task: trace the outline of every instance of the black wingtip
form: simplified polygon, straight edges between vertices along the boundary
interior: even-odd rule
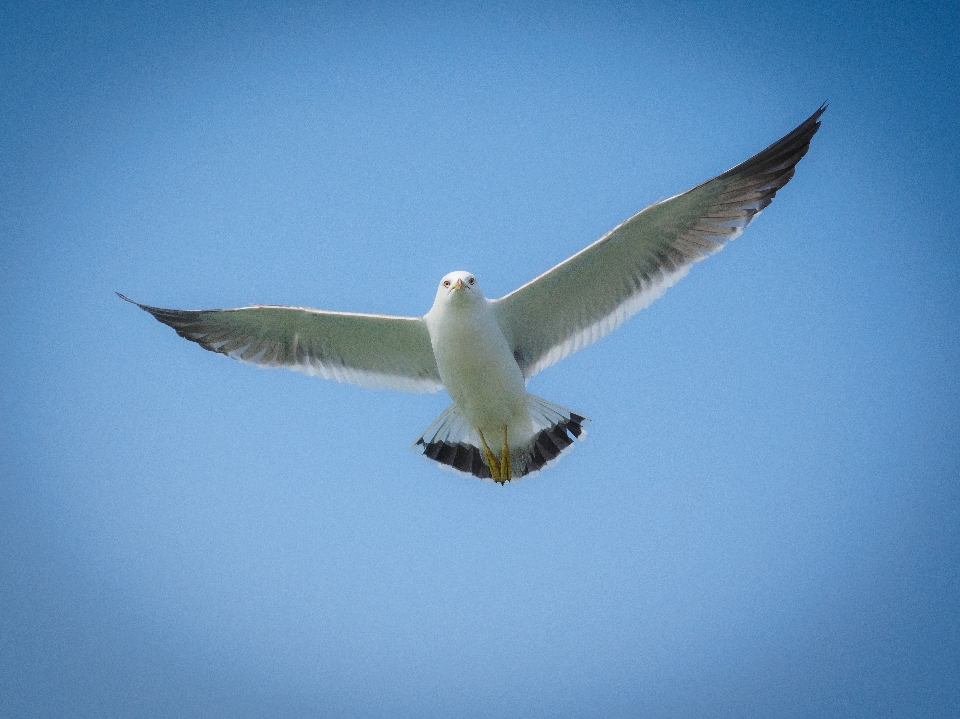
[[[816,133],[820,126],[820,119],[821,117],[828,107],[828,103],[824,102],[811,116],[795,129],[791,135],[797,133],[802,133],[803,131],[810,132],[810,136]]]
[[[797,129],[814,127],[811,136],[816,133],[820,126],[820,118],[829,106],[827,102],[823,102],[819,108],[805,121]]]
[[[134,305],[147,312],[156,316],[154,312],[155,308],[135,301],[126,296],[118,292],[114,293],[121,299]]]
[[[135,301],[126,296],[118,292],[114,293],[121,299],[132,304],[149,313],[156,317],[154,310],[158,309]]]

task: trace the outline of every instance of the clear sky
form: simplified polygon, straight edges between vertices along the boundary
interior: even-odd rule
[[[10,717],[953,717],[960,702],[960,294],[956,228],[960,199],[960,14],[955,3],[546,3],[516,10],[513,3],[17,3],[0,8],[0,318],[6,342],[0,386],[0,711]],[[235,362],[195,347],[112,293],[166,307],[207,308],[269,303],[420,316],[430,307],[439,277],[455,268],[475,272],[488,296],[502,295],[577,251],[646,205],[686,189],[748,158],[829,102],[821,129],[792,181],[745,234],[611,336],[535,377],[529,390],[594,419],[588,440],[544,474],[503,487],[443,472],[408,447],[449,402],[447,396],[378,392]]]

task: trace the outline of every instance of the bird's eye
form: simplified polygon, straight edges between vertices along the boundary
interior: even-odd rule
[[[475,283],[475,279],[474,277],[470,277],[468,281],[469,284],[472,285]]]
[[[451,283],[448,279],[443,282],[443,286],[446,287],[450,287]]]

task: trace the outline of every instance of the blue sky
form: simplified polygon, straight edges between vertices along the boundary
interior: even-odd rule
[[[960,701],[960,296],[954,223],[960,204],[960,15],[952,4],[777,4],[410,4],[6,4],[0,12],[0,320],[9,346],[0,376],[0,710],[10,716],[676,717],[950,717]],[[546,473],[503,488],[442,472],[407,447],[449,402],[446,396],[379,392],[234,363],[188,343],[112,293],[171,308],[230,307],[256,302],[415,315],[429,310],[438,278],[456,268],[476,273],[489,297],[504,294],[577,251],[649,203],[680,192],[744,160],[797,125],[826,100],[831,107],[794,179],[744,235],[607,339],[535,377],[529,390],[594,419],[588,440]]]

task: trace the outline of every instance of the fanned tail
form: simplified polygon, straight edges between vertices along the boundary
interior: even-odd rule
[[[540,471],[555,462],[572,447],[575,439],[582,441],[586,436],[585,426],[590,420],[561,406],[538,397],[528,394],[528,406],[536,431],[527,447],[524,467],[521,476]]]
[[[585,427],[589,419],[552,402],[527,394],[529,425],[520,444],[511,443],[511,479],[517,479],[538,472],[554,463],[573,446],[575,439],[583,440],[586,435]],[[461,417],[455,405],[451,405],[434,421],[414,444],[413,449],[444,467],[465,475],[486,479],[493,478],[478,432]]]
[[[460,417],[455,405],[451,405],[431,424],[414,444],[412,448],[422,452],[424,456],[460,473],[481,478],[492,478],[491,472],[485,461],[482,451],[478,445],[479,438],[476,432]]]

